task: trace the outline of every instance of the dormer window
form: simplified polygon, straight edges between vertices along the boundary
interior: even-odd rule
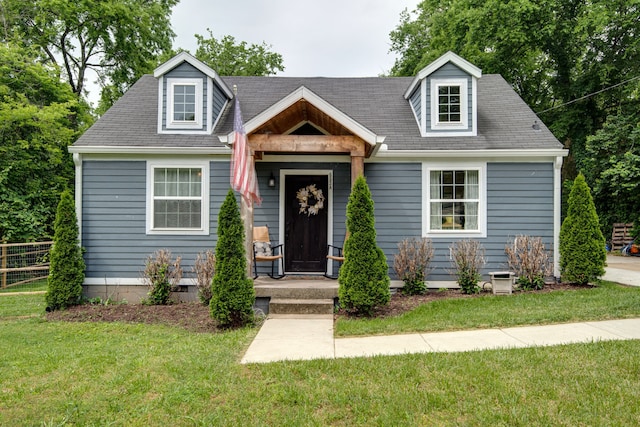
[[[192,79],[170,78],[167,81],[167,123],[166,127],[170,129],[185,129],[202,128],[202,124],[203,116],[202,111],[203,83],[203,79]]]
[[[467,129],[468,125],[468,102],[467,79],[431,79],[431,129],[435,130],[456,129]]]

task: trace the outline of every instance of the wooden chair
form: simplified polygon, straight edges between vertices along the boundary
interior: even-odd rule
[[[346,242],[349,237],[349,232],[347,231],[345,235],[344,243],[342,247],[331,245],[327,245],[327,251],[325,272],[324,276],[331,279],[337,279],[337,276],[333,276],[328,273],[329,263],[330,260],[335,261],[340,263],[344,262],[344,246]]]
[[[284,278],[284,274],[276,274],[275,269],[276,262],[279,262],[281,267],[281,271],[284,272],[283,251],[283,244],[272,246],[269,234],[268,225],[255,227],[253,229],[253,252],[254,274],[254,279],[258,277],[257,268],[257,262],[271,262],[271,273],[269,277],[276,279]]]

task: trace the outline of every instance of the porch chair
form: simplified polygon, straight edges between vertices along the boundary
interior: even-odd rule
[[[342,247],[331,245],[327,245],[327,251],[325,272],[324,276],[331,279],[337,280],[338,276],[333,276],[328,272],[329,264],[329,260],[335,261],[341,263],[343,263],[345,259],[344,256],[344,247],[349,237],[349,233],[348,230],[345,234],[345,239]]]
[[[283,244],[272,246],[269,235],[268,225],[263,226],[258,226],[253,228],[253,251],[254,279],[258,277],[257,268],[257,262],[271,262],[271,274],[268,276],[274,279],[279,279],[285,276],[282,274],[276,274],[275,269],[276,262],[279,262],[282,269],[281,271],[284,272],[283,251]]]

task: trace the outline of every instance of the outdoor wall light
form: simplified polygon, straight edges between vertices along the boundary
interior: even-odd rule
[[[271,173],[268,182],[268,186],[271,188],[275,187],[276,183],[276,180],[274,175],[272,171]]]

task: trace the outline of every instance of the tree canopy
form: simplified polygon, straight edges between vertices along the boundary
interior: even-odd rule
[[[248,45],[246,41],[237,42],[233,36],[228,35],[224,36],[219,40],[214,37],[212,31],[208,28],[209,38],[196,34],[198,47],[195,56],[222,76],[268,76],[284,70],[282,55],[271,51],[271,46],[264,43],[260,45],[254,44]]]
[[[621,115],[628,118],[638,110],[638,81],[640,65],[640,0],[595,0],[587,2],[576,0],[424,0],[413,13],[404,12],[397,27],[391,34],[391,50],[400,55],[390,72],[394,75],[411,76],[450,49],[483,69],[483,73],[499,73],[508,81],[531,108],[539,114],[555,135],[570,151],[570,157],[565,161],[564,176],[568,179],[574,178],[579,170],[585,171],[590,185],[594,187],[595,177],[587,173],[593,152],[587,149],[587,138],[601,129],[609,116]],[[596,202],[599,210],[611,204],[612,200]],[[611,183],[615,182],[612,175],[606,175]]]
[[[3,5],[0,9],[4,25],[4,40],[19,40],[39,50],[41,56],[62,69],[66,80],[74,93],[80,96],[84,95],[87,73],[90,69],[96,72],[101,86],[109,89],[104,91],[101,102],[110,105],[143,74],[152,71],[157,65],[157,56],[170,49],[175,35],[170,24],[171,9],[179,0],[83,0],[79,1],[57,0],[3,0]]]
[[[0,240],[15,241],[28,241],[52,236],[52,225],[60,193],[73,184],[73,163],[66,147],[76,139],[78,132],[74,129],[83,127],[83,118],[87,118],[86,111],[67,85],[60,80],[58,69],[44,65],[35,60],[32,51],[10,44],[0,44]]]

